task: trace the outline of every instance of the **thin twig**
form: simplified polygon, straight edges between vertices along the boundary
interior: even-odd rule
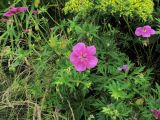
[[[69,107],[70,109],[72,114],[73,120],[75,120],[75,118],[72,107],[71,106],[69,101],[67,99],[68,105],[69,103]]]

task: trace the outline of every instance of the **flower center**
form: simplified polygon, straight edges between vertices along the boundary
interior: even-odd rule
[[[143,32],[146,32],[147,31],[146,28],[143,28]]]
[[[80,61],[82,61],[86,60],[87,56],[86,54],[81,54],[79,57]]]

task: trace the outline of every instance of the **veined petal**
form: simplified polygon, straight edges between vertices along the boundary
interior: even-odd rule
[[[95,55],[96,54],[96,50],[95,46],[88,46],[87,49],[87,53],[90,55]]]
[[[74,65],[76,70],[80,72],[83,71],[87,70],[86,69],[86,65],[84,64],[77,64],[75,65]]]
[[[145,34],[145,32],[141,35],[144,37],[150,37],[152,35],[150,33],[146,32]]]
[[[27,8],[29,7],[16,7],[18,8],[18,12],[23,12],[29,9]]]
[[[129,68],[127,64],[122,66],[122,70],[127,71],[129,70]]]
[[[13,13],[17,13],[18,9],[17,7],[12,7],[12,9],[11,7],[9,11]]]
[[[156,34],[156,31],[152,29],[151,30],[150,32],[152,35]]]
[[[5,13],[4,12],[3,16],[10,17],[14,15],[15,14],[9,11]]]
[[[138,36],[141,36],[142,34],[142,27],[137,27],[139,28],[136,28],[135,34]]]
[[[156,119],[160,119],[160,110],[154,109],[150,111],[152,112],[152,113],[155,118]]]
[[[85,44],[81,42],[82,43],[78,43],[73,47],[73,51],[78,52],[86,49]]]
[[[88,61],[87,59],[87,64],[86,64],[88,69],[93,68],[97,65],[98,61],[98,59],[94,56],[91,56],[87,57]]]
[[[70,56],[70,59],[71,63],[75,64],[78,60],[78,57],[73,51]]]
[[[151,29],[151,26],[147,25],[146,24],[143,28],[147,29]]]

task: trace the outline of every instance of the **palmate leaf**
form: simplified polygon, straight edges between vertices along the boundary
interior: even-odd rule
[[[78,36],[78,40],[81,39],[87,39],[92,40],[95,36],[95,38],[99,38],[97,35],[98,30],[100,27],[93,24],[89,23],[86,22],[82,24],[78,24],[77,22],[77,18],[76,17],[73,21],[69,20],[70,26],[69,25],[70,29],[69,27],[68,30],[70,33],[71,31],[76,33]]]
[[[129,84],[122,84],[118,82],[114,82],[114,80],[111,84],[110,83],[108,87],[107,85],[107,87],[112,97],[117,100],[119,99],[123,99],[128,98],[127,92],[124,90],[128,89],[129,85],[128,87]]]

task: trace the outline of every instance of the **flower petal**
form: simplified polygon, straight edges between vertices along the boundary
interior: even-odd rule
[[[83,50],[86,49],[85,44],[81,42],[79,43],[78,43],[73,47],[73,51],[78,52]]]
[[[156,35],[156,31],[152,29],[151,28],[150,34],[154,35],[155,33]]]
[[[71,63],[75,64],[78,60],[78,57],[77,56],[73,51],[70,56],[70,59]]]
[[[87,64],[86,64],[88,69],[93,68],[97,65],[98,61],[98,59],[94,56],[91,56],[87,57],[88,61],[87,59]]]
[[[96,54],[96,50],[95,46],[88,46],[87,49],[87,53],[90,55],[95,55]]]
[[[86,65],[84,64],[77,64],[75,65],[74,65],[76,70],[80,72],[83,71],[87,70],[86,69]]]
[[[17,13],[18,9],[17,7],[11,7],[9,11],[12,13]]]
[[[137,36],[141,36],[142,34],[142,27],[138,27],[138,29],[137,27],[135,33],[136,35]]]
[[[4,12],[3,16],[10,17],[14,15],[15,14],[9,11],[5,13]]]
[[[16,7],[18,8],[18,12],[23,12],[29,9],[27,8],[29,7]]]
[[[152,35],[148,32],[143,32],[142,35],[144,37],[150,37]]]
[[[152,112],[152,113],[155,118],[156,119],[160,119],[160,110],[154,109],[150,111]]]
[[[147,25],[146,25],[142,28],[144,29],[148,30],[146,29],[151,29],[151,26]]]
[[[122,70],[127,71],[129,70],[129,68],[127,64],[122,66]]]

